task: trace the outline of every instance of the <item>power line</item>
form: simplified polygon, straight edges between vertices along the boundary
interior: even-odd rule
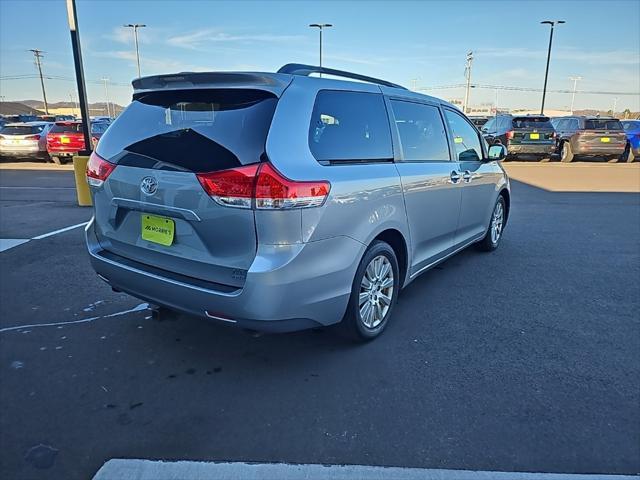
[[[471,84],[471,88],[513,91],[538,92],[542,92],[542,88],[524,87],[500,85],[476,84]],[[629,95],[637,96],[638,92],[625,92],[576,90],[576,93],[583,94],[612,95],[631,96]],[[453,84],[449,85],[441,85],[426,87],[421,87],[417,89],[423,91],[460,88],[465,87],[465,84]],[[547,89],[547,92],[572,94],[575,91],[572,89],[563,89],[551,90]]]
[[[38,75],[34,74],[23,74],[21,75],[0,76],[0,81],[7,80],[18,80],[34,78],[38,78]],[[75,79],[68,77],[52,75],[43,75],[44,79],[58,80],[71,81],[75,81]],[[128,83],[118,82],[110,82],[110,85],[123,86],[132,86]],[[93,80],[86,80],[87,83],[98,84],[102,85],[104,81],[95,79]]]

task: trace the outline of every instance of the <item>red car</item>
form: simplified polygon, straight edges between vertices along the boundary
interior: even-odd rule
[[[85,150],[82,121],[65,121],[55,123],[47,135],[47,150],[52,161],[58,164],[64,164],[80,151]],[[109,126],[109,122],[91,122],[91,135],[94,147],[99,139]]]

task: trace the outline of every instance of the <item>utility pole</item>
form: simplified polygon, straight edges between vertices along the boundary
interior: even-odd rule
[[[69,95],[72,106],[73,111],[73,115],[78,115],[80,114],[75,112],[79,112],[78,102],[75,100],[73,92],[69,92]]]
[[[463,113],[467,114],[468,108],[470,91],[471,77],[471,73],[473,58],[473,51],[468,51],[466,58],[465,71],[466,83],[466,87],[463,108]]]
[[[615,116],[615,113],[617,105],[617,103],[619,99],[620,98],[616,97],[613,99],[613,103],[612,116],[616,117]]]
[[[42,51],[37,49],[30,49],[29,51],[33,52],[36,64],[38,68],[42,91],[44,103],[45,112],[48,116],[49,113],[44,82],[42,70],[41,65],[41,58],[43,58]]]
[[[569,77],[570,80],[574,82],[573,85],[573,89],[571,103],[570,110],[572,115],[573,115],[574,109],[574,104],[577,86],[577,82],[583,79],[582,78],[581,76],[575,76],[573,77]]]
[[[417,91],[417,83],[419,79],[417,78],[412,78],[411,81],[412,86],[411,90],[416,91]]]
[[[319,66],[321,70],[322,68],[322,55],[323,33],[323,29],[325,28],[329,28],[333,26],[332,24],[325,23],[323,24],[310,24],[309,27],[318,28],[319,30]],[[320,71],[319,76],[322,77],[322,73]]]
[[[543,24],[547,24],[551,25],[549,43],[548,48],[548,52],[546,64],[545,77],[543,91],[541,109],[541,114],[544,114],[544,109],[546,93],[547,84],[549,67],[551,51],[553,38],[554,28],[557,23],[559,25],[567,22],[560,20],[553,21],[546,20],[539,23]]]
[[[104,77],[100,80],[102,80],[104,84],[105,94],[105,102],[107,113],[110,119],[112,117],[110,103],[109,98],[108,87],[108,83],[109,79],[105,77]]]
[[[135,46],[136,57],[138,77],[139,78],[141,77],[140,60],[139,52],[138,33],[138,29],[148,26],[145,24],[126,24],[122,27],[128,28],[132,28],[133,30]]]
[[[82,60],[80,41],[75,0],[66,0],[66,2],[72,47],[76,77],[77,88],[79,101],[80,112],[82,119],[84,142],[84,150],[78,154],[82,155],[88,155],[92,150],[92,144],[90,134],[90,114],[86,94],[86,90]]]

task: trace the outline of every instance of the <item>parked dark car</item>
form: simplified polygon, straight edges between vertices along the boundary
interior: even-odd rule
[[[595,156],[604,157],[611,160],[617,160],[624,154],[627,143],[627,138],[620,120],[610,117],[571,116],[559,119],[557,126],[557,151],[560,155],[562,162],[571,162],[577,156]]]
[[[627,145],[622,159],[632,163],[636,157],[640,159],[640,120],[623,120],[621,122],[627,138]]]
[[[506,146],[508,152],[507,159],[511,159],[521,154],[533,155],[541,157],[548,157],[555,152],[556,145],[555,138],[556,133],[548,117],[541,115],[516,116],[508,114],[501,114],[489,119],[481,130],[488,144],[500,143]]]

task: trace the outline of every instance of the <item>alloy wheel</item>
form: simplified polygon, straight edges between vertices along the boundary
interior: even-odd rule
[[[360,287],[359,300],[359,308],[360,318],[364,326],[370,329],[374,329],[380,325],[384,319],[391,305],[394,292],[394,278],[392,265],[387,257],[383,255],[378,255],[368,264],[363,275]]]

